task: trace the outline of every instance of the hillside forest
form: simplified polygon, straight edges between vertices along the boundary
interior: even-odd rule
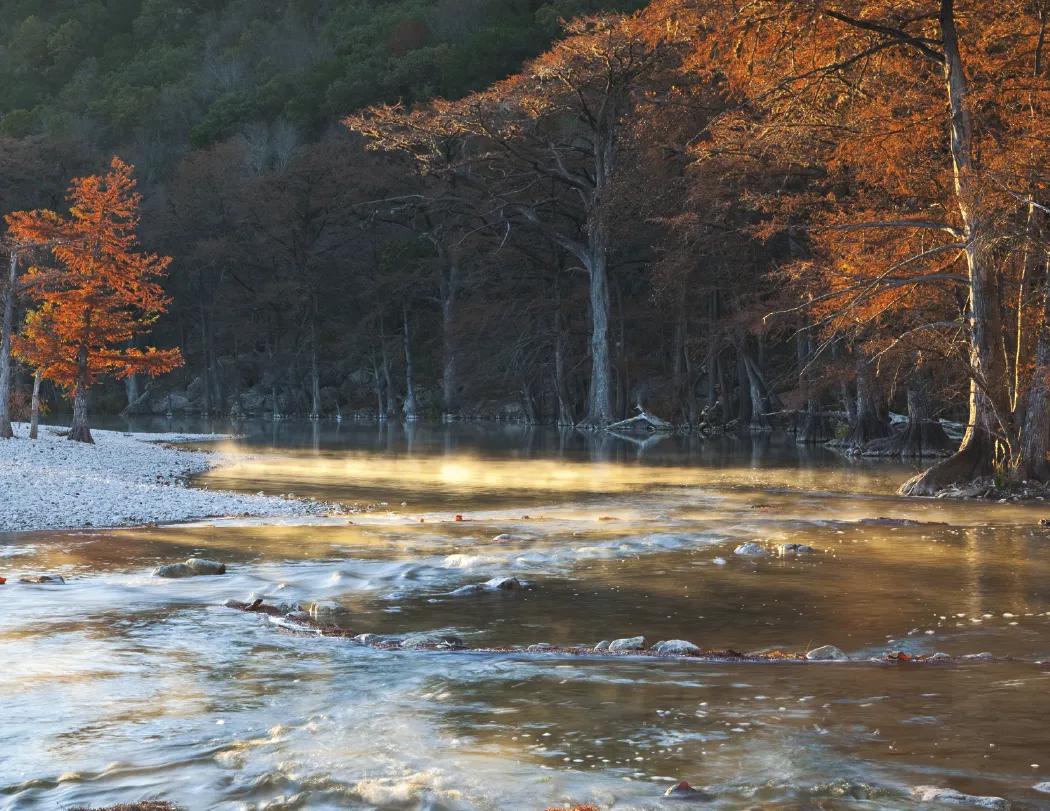
[[[501,419],[601,430],[641,414],[646,426],[712,433],[789,430],[798,443],[834,443],[848,453],[924,459],[926,469],[903,489],[924,496],[965,480],[1050,482],[1049,0],[654,0],[648,2],[585,0],[10,0],[0,21],[0,211],[5,217],[0,431],[40,400],[52,411],[97,412],[282,418]]]

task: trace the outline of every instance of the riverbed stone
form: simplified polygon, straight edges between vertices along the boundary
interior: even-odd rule
[[[514,590],[520,590],[524,587],[524,583],[516,577],[494,577],[487,581],[483,584],[486,589],[493,590],[509,591]]]
[[[1003,798],[992,796],[982,796],[965,794],[954,789],[931,786],[917,786],[912,789],[912,795],[918,801],[924,803],[939,803],[943,805],[951,805],[963,807],[990,809],[994,811],[1008,811],[1010,807],[1009,802]]]
[[[961,660],[968,661],[990,661],[994,659],[994,655],[989,652],[978,652],[980,653],[966,654],[960,657]]]
[[[777,552],[780,557],[796,556],[813,554],[816,550],[812,547],[808,545],[799,543],[787,543],[778,545]]]
[[[752,542],[748,542],[737,546],[734,550],[734,554],[741,556],[759,557],[763,557],[767,555],[766,549],[762,545]]]
[[[221,575],[226,573],[226,565],[220,562],[201,558],[189,558],[184,562],[165,565],[154,570],[153,576],[165,578],[180,578],[207,575]]]
[[[704,791],[695,788],[684,780],[666,790],[663,796],[668,799],[691,802],[705,802],[715,800],[714,796]]]
[[[826,645],[813,649],[806,653],[806,659],[814,661],[846,661],[850,658],[841,649],[833,645]]]
[[[685,640],[675,639],[673,640],[661,641],[657,643],[652,647],[652,651],[659,654],[678,655],[684,656],[697,655],[700,653],[700,648],[691,642]]]
[[[603,652],[608,651],[611,643],[607,640],[602,640],[594,646],[593,650],[596,652]]]
[[[535,653],[547,652],[553,650],[554,646],[549,643],[542,642],[530,645],[526,648],[526,652]]]
[[[55,585],[66,584],[64,578],[59,575],[46,574],[42,575],[27,576],[19,578],[19,582],[25,584],[50,584]]]
[[[428,649],[436,649],[457,650],[465,648],[466,644],[456,636],[424,632],[406,635],[400,642],[400,647],[407,650]]]
[[[610,652],[633,651],[643,650],[645,647],[645,640],[644,636],[638,636],[634,637],[616,639],[610,643],[608,649]]]

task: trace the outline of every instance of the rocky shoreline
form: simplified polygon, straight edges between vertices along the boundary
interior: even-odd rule
[[[39,440],[26,440],[27,425],[15,425],[16,439],[0,440],[0,532],[12,532],[133,526],[235,516],[280,517],[325,515],[341,509],[335,506],[310,500],[213,490],[190,486],[189,477],[242,458],[239,454],[172,447],[172,443],[212,442],[230,438],[220,435],[172,434],[130,434],[101,430],[93,431],[95,445],[69,441],[59,426],[41,426]]]

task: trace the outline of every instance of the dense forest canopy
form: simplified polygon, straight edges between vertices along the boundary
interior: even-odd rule
[[[181,351],[186,366],[148,385],[130,374],[125,388],[97,389],[98,406],[115,410],[273,416],[504,417],[601,429],[643,411],[650,427],[682,426],[701,431],[792,429],[798,442],[836,442],[854,453],[927,457],[959,451],[908,488],[926,494],[959,479],[1008,474],[1017,479],[1050,479],[1050,309],[1048,252],[1047,34],[1050,1],[922,0],[588,2],[465,0],[48,3],[18,0],[0,22],[0,204],[4,210],[60,208],[69,177],[103,170],[114,153],[135,166],[142,196],[141,243],[173,260],[165,287],[172,306],[156,318],[153,340]],[[9,284],[12,321],[42,305],[30,274]],[[9,247],[31,265],[49,246],[8,236]]]

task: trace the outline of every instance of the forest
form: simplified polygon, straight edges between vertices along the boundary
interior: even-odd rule
[[[641,413],[649,427],[715,433],[790,430],[798,443],[833,443],[848,453],[923,459],[929,469],[903,486],[908,494],[929,495],[960,481],[1050,482],[1050,145],[1047,133],[1049,0],[806,0],[601,2],[588,0],[294,0],[284,1],[12,0],[0,22],[0,212],[6,216],[0,431],[37,400],[52,412],[93,412],[328,418],[512,420],[601,430]]]

